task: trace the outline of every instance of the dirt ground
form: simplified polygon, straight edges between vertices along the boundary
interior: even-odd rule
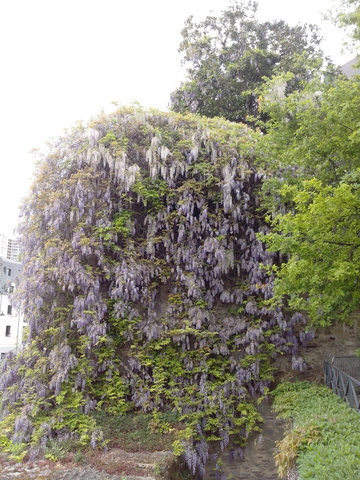
[[[307,363],[309,368],[302,372],[291,371],[291,359],[279,357],[276,362],[278,369],[277,380],[291,380],[295,379],[312,381],[319,383],[323,383],[324,375],[324,361],[330,361],[334,357],[338,357],[351,356],[355,355],[355,350],[360,349],[360,326],[356,326],[352,327],[344,325],[340,325],[321,329],[317,332],[313,341],[305,348],[300,348],[300,354]]]
[[[10,480],[14,479],[19,480],[155,480],[155,478],[165,478],[162,474],[162,468],[166,470],[167,460],[173,455],[169,452],[141,453],[135,453],[131,454],[120,449],[112,449],[107,452],[96,452],[92,458],[86,458],[80,463],[72,461],[71,456],[59,462],[54,462],[43,460],[19,463],[4,460],[0,462],[0,480]]]

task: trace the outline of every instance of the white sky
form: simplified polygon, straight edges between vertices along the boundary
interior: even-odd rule
[[[44,142],[52,137],[57,136],[80,120],[86,120],[98,114],[101,109],[110,110],[112,101],[125,105],[137,100],[143,105],[166,109],[170,94],[185,77],[185,72],[180,66],[180,55],[177,51],[181,38],[180,32],[187,17],[192,14],[200,21],[212,10],[218,12],[227,8],[230,0],[96,0],[0,0],[0,64],[1,68],[0,93],[0,140],[1,144],[0,171],[0,232],[10,235],[17,222],[18,207],[29,186],[34,164],[34,155],[29,153],[33,147],[45,151]],[[263,20],[283,19],[292,25],[305,22],[319,24],[327,41],[323,47],[336,63],[342,64],[353,58],[353,53],[341,55],[343,33],[326,22],[321,22],[320,14],[332,6],[332,0],[259,0],[258,19]]]

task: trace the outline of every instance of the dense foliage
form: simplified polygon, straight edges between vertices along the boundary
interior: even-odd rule
[[[266,394],[272,375],[271,358],[278,353],[293,353],[294,367],[302,368],[304,362],[296,355],[299,343],[294,331],[305,321],[299,313],[289,316],[279,307],[270,309],[267,302],[272,296],[273,278],[261,266],[271,267],[276,257],[266,251],[256,233],[267,231],[258,208],[257,191],[265,174],[255,168],[252,158],[258,135],[243,126],[220,120],[123,108],[111,115],[98,117],[89,126],[80,126],[53,144],[51,151],[40,163],[31,194],[22,210],[23,282],[18,292],[29,322],[29,339],[25,350],[4,364],[1,377],[2,405],[1,441],[4,448],[24,451],[28,443],[33,453],[56,435],[77,434],[82,442],[101,443],[102,437],[90,412],[99,409],[115,414],[138,409],[157,415],[158,411],[171,410],[180,414],[184,425],[174,445],[175,453],[183,453],[192,471],[202,475],[209,452],[208,442],[217,440],[223,448],[231,436],[239,447],[260,418],[250,397]],[[307,336],[300,333],[300,340],[307,341]]]
[[[351,184],[343,183],[336,187],[325,186],[318,180],[304,181],[300,186],[284,186],[281,192],[284,197],[288,196],[292,198],[294,205],[291,212],[276,216],[272,223],[273,231],[265,237],[272,251],[280,250],[289,256],[289,260],[278,270],[278,277],[276,281],[276,297],[286,296],[291,308],[308,312],[313,322],[318,325],[328,325],[335,319],[346,323],[351,321],[351,315],[360,307],[360,294],[358,286],[358,280],[360,276],[360,183]]]
[[[278,453],[276,457],[280,475],[284,478],[288,470],[297,462],[299,477],[303,480],[323,479],[336,480],[344,479],[355,480],[360,476],[360,415],[334,393],[327,387],[304,382],[280,384],[273,393],[275,398],[274,407],[281,417],[291,419],[291,427],[284,439],[278,445]]]
[[[319,68],[322,63],[322,53],[319,48],[320,38],[316,26],[308,25],[291,27],[285,21],[259,22],[255,15],[257,8],[256,2],[243,0],[232,5],[218,17],[211,15],[201,22],[195,23],[192,16],[188,19],[182,32],[183,39],[179,51],[184,53],[184,62],[188,67],[188,79],[172,94],[171,101],[172,108],[178,112],[195,112],[210,117],[221,116],[231,121],[250,123],[259,115],[257,89],[263,82],[264,77],[269,78],[282,72],[291,72],[293,77],[286,87],[286,94],[303,88],[303,86]]]
[[[307,313],[315,325],[330,324],[333,320],[351,321],[351,314],[359,310],[360,304],[358,281],[360,270],[360,205],[359,201],[360,169],[359,155],[360,83],[357,77],[350,79],[340,78],[327,82],[312,81],[303,92],[280,98],[273,95],[274,87],[280,80],[287,81],[283,75],[282,79],[273,79],[268,85],[268,91],[263,94],[263,105],[272,120],[268,122],[268,134],[263,139],[259,152],[265,165],[276,173],[264,186],[264,200],[268,207],[272,233],[265,238],[270,250],[282,252],[288,260],[277,270],[276,289],[276,298],[287,301],[291,307]]]
[[[267,135],[263,137],[263,142],[258,152],[268,168],[281,173],[281,177],[289,183],[293,183],[302,179],[317,178],[326,184],[337,185],[360,167],[360,162],[358,157],[359,141],[360,82],[357,77],[348,79],[343,76],[323,82],[321,77],[315,77],[302,92],[295,92],[287,97],[275,94],[279,84],[286,83],[291,75],[282,75],[267,82],[262,93],[262,107],[269,117],[267,124]]]

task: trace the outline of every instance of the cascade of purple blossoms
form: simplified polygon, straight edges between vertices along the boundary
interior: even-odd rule
[[[190,434],[179,439],[189,468],[202,477],[209,456],[208,437],[217,436],[222,449],[229,445],[231,434],[244,439],[255,425],[246,422],[246,407],[239,408],[252,396],[265,394],[272,378],[271,362],[277,353],[293,354],[293,367],[303,369],[304,364],[298,353],[299,343],[309,341],[311,335],[295,333],[305,321],[300,314],[289,315],[279,307],[271,308],[267,302],[272,296],[273,279],[266,269],[276,261],[276,256],[268,252],[256,235],[268,229],[259,210],[257,193],[265,174],[254,166],[252,148],[257,136],[245,127],[220,120],[123,108],[109,116],[102,115],[88,126],[78,128],[54,144],[50,153],[42,160],[29,198],[23,207],[21,229],[24,271],[18,301],[29,322],[28,348],[37,353],[11,358],[3,367],[0,383],[3,394],[4,415],[12,410],[14,403],[40,405],[40,411],[50,412],[55,405],[53,399],[67,388],[80,394],[79,409],[85,414],[93,411],[100,400],[105,405],[111,405],[110,397],[97,395],[93,386],[105,379],[109,383],[120,378],[124,389],[123,400],[134,408],[149,411],[170,409],[179,413],[192,429]],[[24,406],[15,422],[14,441],[29,440],[35,427],[28,411]],[[34,375],[23,375],[24,368],[37,370],[40,362],[43,370]],[[219,423],[212,429],[210,420],[216,411]],[[95,445],[100,435],[94,431],[90,441]],[[47,439],[49,435],[49,421],[43,429]]]

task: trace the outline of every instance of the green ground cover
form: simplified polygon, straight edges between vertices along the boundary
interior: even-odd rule
[[[281,418],[290,419],[290,425],[286,435],[282,441],[278,443],[278,452],[276,456],[276,461],[281,477],[285,476],[288,469],[297,464],[300,480],[310,479],[315,480],[355,480],[360,478],[360,415],[332,392],[328,387],[307,382],[281,383],[273,392],[274,400],[274,408]]]

